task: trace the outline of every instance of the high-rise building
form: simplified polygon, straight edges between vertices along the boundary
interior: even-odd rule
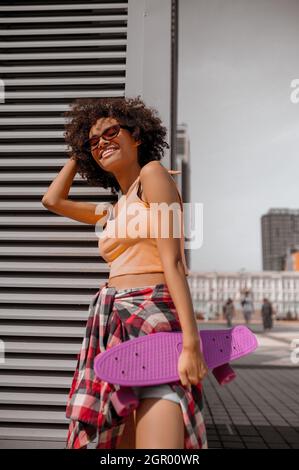
[[[288,248],[287,251],[285,265],[285,270],[288,271],[299,271],[299,247],[295,247],[291,248]]]
[[[267,214],[266,214],[261,217],[262,241],[263,270],[281,271],[285,269],[286,263],[286,258],[288,250],[294,248],[299,245],[299,210],[283,208],[279,209],[270,209]]]
[[[177,127],[177,138],[176,157],[176,161],[174,167],[182,172],[180,173],[182,174],[176,175],[178,185],[181,191],[182,197],[184,203],[190,203],[190,180],[191,182],[190,173],[190,143],[186,124],[182,124]],[[185,250],[185,254],[186,260],[188,267],[190,266],[190,250]]]

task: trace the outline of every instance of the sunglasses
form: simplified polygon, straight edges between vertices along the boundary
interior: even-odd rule
[[[93,136],[89,139],[84,142],[83,146],[85,150],[90,151],[95,149],[98,147],[101,137],[106,141],[110,141],[116,137],[117,137],[119,133],[121,128],[126,129],[131,131],[132,127],[117,124],[109,127],[100,135],[95,135]]]

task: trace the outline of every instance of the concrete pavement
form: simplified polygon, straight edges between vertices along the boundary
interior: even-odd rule
[[[211,373],[204,381],[204,389],[205,409],[204,413],[207,430],[209,448],[299,448],[299,364],[294,363],[294,356],[299,357],[299,353],[295,354],[295,347],[293,343],[298,340],[297,347],[299,350],[299,322],[275,322],[273,330],[269,333],[264,334],[260,321],[249,326],[258,338],[259,348],[250,356],[234,361],[233,366],[238,376],[232,383],[220,387]],[[222,321],[214,322],[199,321],[199,328],[225,328],[226,324]]]

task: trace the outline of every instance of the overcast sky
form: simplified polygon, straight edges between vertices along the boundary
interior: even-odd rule
[[[299,171],[299,104],[293,104],[290,99],[292,79],[299,78],[299,0],[180,0],[179,35],[179,98],[178,123],[187,123],[191,148],[191,198],[193,202],[202,202],[204,210],[203,247],[191,252],[191,270],[235,271],[242,269],[262,271],[261,232],[260,216],[273,207],[299,208]]]

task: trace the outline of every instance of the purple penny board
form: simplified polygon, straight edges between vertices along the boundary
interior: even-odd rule
[[[97,355],[94,361],[94,369],[97,376],[104,381],[126,387],[135,386],[146,386],[178,381],[179,377],[177,368],[179,356],[182,350],[182,332],[158,332],[129,340],[111,348]],[[199,337],[204,357],[208,368],[213,371],[220,384],[227,383],[236,376],[228,364],[232,361],[251,353],[256,349],[258,345],[255,335],[245,326],[240,325],[230,329],[214,330],[205,330],[199,331]],[[218,378],[216,373],[218,367]]]

